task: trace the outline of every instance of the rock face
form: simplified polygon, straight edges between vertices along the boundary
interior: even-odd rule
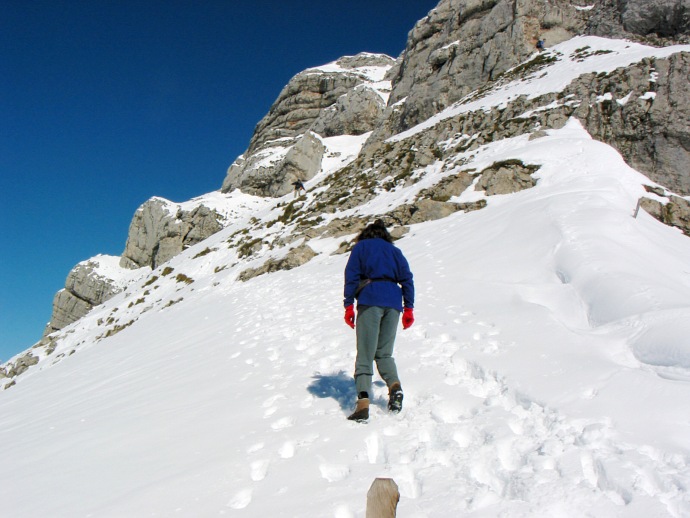
[[[289,251],[286,256],[280,259],[271,259],[259,268],[243,270],[237,278],[241,281],[246,281],[263,274],[283,270],[290,270],[306,263],[318,254],[307,245],[301,245]]]
[[[288,194],[293,188],[291,184],[297,180],[307,181],[314,177],[320,169],[325,148],[319,137],[310,131],[297,138],[291,146],[284,147],[287,139],[282,140],[282,146],[266,148],[261,152],[250,155],[248,159],[240,156],[230,168],[223,184],[222,191],[227,192],[239,187],[243,192],[255,195],[276,197]]]
[[[160,198],[153,198],[145,203],[136,213],[131,223],[125,250],[120,258],[108,258],[109,265],[104,269],[105,256],[100,256],[78,264],[69,272],[64,288],[57,293],[54,298],[51,318],[44,331],[44,336],[59,330],[83,317],[94,307],[103,303],[126,287],[128,278],[133,276],[126,271],[146,267],[155,268],[180,253],[185,249],[204,240],[222,228],[222,218],[213,210],[203,205],[198,205],[190,210],[183,210],[181,206]]]
[[[686,199],[671,195],[665,201],[665,203],[648,198],[642,198],[639,205],[646,211],[660,221],[668,225],[680,229],[685,235],[690,236],[690,202]]]
[[[616,71],[604,77],[593,75],[583,76],[567,89],[584,101],[575,112],[592,136],[609,144],[619,150],[629,164],[655,181],[683,195],[690,195],[690,171],[687,165],[690,161],[690,86],[690,53],[674,54],[666,59],[646,59],[636,65]],[[607,94],[608,98],[597,102],[597,96]]]
[[[593,11],[586,33],[599,36],[635,39],[642,37],[654,37],[670,39],[675,42],[687,42],[690,34],[690,1],[682,0],[601,0]]]
[[[280,94],[265,117],[257,125],[247,151],[231,165],[221,189],[224,193],[237,188],[249,194],[277,197],[287,194],[292,188],[291,183],[296,180],[309,181],[319,170],[325,148],[319,138],[343,135],[359,135],[373,130],[383,115],[391,83],[383,79],[396,62],[386,55],[363,53],[356,56],[344,57],[331,64],[307,70],[293,77]]]
[[[487,196],[514,193],[535,186],[537,182],[531,175],[538,170],[538,166],[525,165],[520,161],[512,160],[497,163],[482,171],[481,176],[474,190],[481,190],[485,191]]]
[[[103,255],[90,260],[80,263],[71,270],[66,280],[65,287],[56,294],[53,301],[53,310],[51,318],[44,332],[44,336],[63,328],[84,316],[94,307],[101,304],[122,290],[124,286],[115,279],[118,275],[113,275],[112,268],[108,272],[102,267],[104,260],[109,259],[111,263],[118,258],[107,258]]]
[[[321,113],[311,126],[311,130],[325,137],[344,135],[359,135],[373,130],[385,111],[385,102],[379,92],[365,86],[358,86],[348,93],[341,96],[336,103],[325,109]]]
[[[218,213],[201,204],[190,211],[183,210],[179,205],[160,198],[153,198],[140,207],[135,214],[130,226],[127,242],[120,264],[126,268],[137,268],[148,266],[155,268],[180,253],[185,249],[204,240],[222,228],[221,219]]]
[[[552,0],[547,3],[539,0],[443,0],[428,16],[417,23],[410,33],[397,75],[393,79],[393,86],[389,106],[405,99],[394,120],[386,129],[385,134],[398,133],[426,119],[525,60],[533,52],[538,38],[546,38],[547,44],[556,44],[584,31],[589,11],[578,10],[575,2],[563,0]]]
[[[362,53],[355,56],[344,57],[331,64],[306,70],[293,77],[281,92],[265,117],[258,123],[248,149],[248,154],[254,153],[268,142],[287,137],[293,138],[306,133],[317,120],[324,110],[334,105],[343,95],[347,95],[360,85],[368,85],[381,80],[387,71],[396,62],[386,55]],[[358,111],[359,105],[349,103]],[[350,113],[346,116],[350,118],[354,115]]]

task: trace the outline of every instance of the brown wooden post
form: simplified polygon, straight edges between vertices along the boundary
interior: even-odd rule
[[[397,506],[400,496],[398,487],[394,480],[389,478],[376,478],[372,484],[367,494],[366,518],[395,518]]]
[[[636,218],[637,218],[639,211],[641,206],[642,198],[640,198],[637,203],[636,209],[635,209],[633,217]]]

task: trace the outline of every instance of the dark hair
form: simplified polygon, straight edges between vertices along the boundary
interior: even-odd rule
[[[375,222],[369,225],[363,229],[355,241],[359,242],[367,239],[380,238],[390,243],[392,243],[393,240],[391,236],[388,232],[384,223],[381,219],[377,219]]]

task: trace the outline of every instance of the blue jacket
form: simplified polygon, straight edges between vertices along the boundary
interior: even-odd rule
[[[354,303],[355,295],[361,280],[372,279],[373,281],[366,285],[357,296],[358,305],[389,307],[402,311],[404,301],[404,307],[414,308],[414,290],[413,277],[407,261],[399,249],[384,239],[375,238],[363,240],[357,243],[352,250],[345,269],[344,306],[348,306]]]

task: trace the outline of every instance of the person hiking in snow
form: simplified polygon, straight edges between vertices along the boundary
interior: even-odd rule
[[[354,374],[357,397],[355,411],[347,419],[365,423],[369,416],[369,404],[372,393],[373,361],[375,361],[378,372],[388,386],[389,394],[388,410],[397,413],[402,409],[403,393],[393,354],[394,343],[401,312],[403,329],[409,328],[414,323],[414,283],[408,262],[400,250],[392,244],[392,239],[382,220],[378,219],[360,233],[352,250],[345,269],[344,295],[345,323],[356,330],[357,351]],[[357,316],[353,305],[357,299]]]
[[[536,44],[536,47],[539,52],[541,52],[545,49],[544,44],[545,46],[545,40],[543,39],[539,39]]]
[[[301,180],[297,180],[290,185],[294,185],[294,196],[296,197],[299,195],[300,191],[304,191],[306,194],[306,189],[302,181]]]

